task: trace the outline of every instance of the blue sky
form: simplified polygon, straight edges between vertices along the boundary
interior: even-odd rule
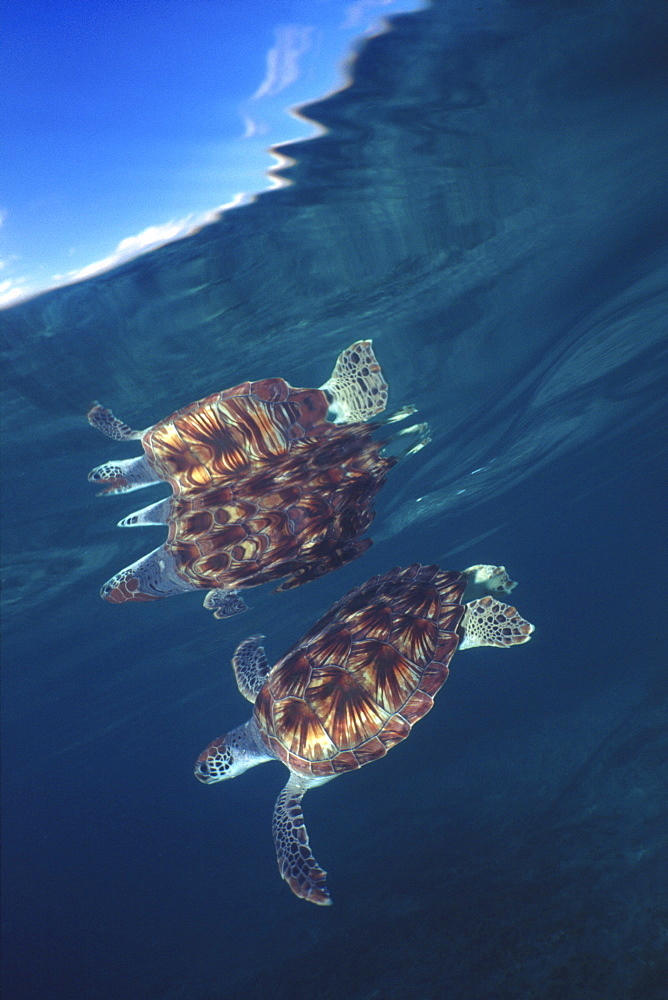
[[[5,0],[1,17],[2,74],[0,129],[4,151],[0,168],[0,305],[10,305],[41,290],[95,274],[197,226],[241,194],[251,194],[269,186],[266,170],[275,162],[266,147],[314,132],[287,109],[340,87],[346,80],[345,63],[357,38],[379,29],[383,16],[416,8],[415,0],[33,0]]]

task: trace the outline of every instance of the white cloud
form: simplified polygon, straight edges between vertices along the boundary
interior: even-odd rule
[[[200,215],[190,215],[180,220],[173,220],[167,223],[148,227],[138,234],[121,240],[114,251],[107,256],[83,267],[61,274],[54,275],[50,283],[45,287],[43,283],[30,285],[27,278],[9,279],[0,282],[0,308],[8,306],[52,288],[77,282],[100,274],[128,261],[142,253],[152,250],[173,240],[190,235],[208,224],[216,221],[222,212],[253,201],[253,197],[242,193],[237,195],[228,203]],[[0,269],[5,266],[5,262],[0,261]]]
[[[345,19],[341,27],[345,30],[352,29],[362,30],[369,33],[376,33],[380,26],[378,20],[384,14],[378,9],[396,6],[396,0],[357,0],[347,7]],[[404,12],[424,6],[422,0],[412,0],[412,2],[401,2],[399,10]],[[392,11],[393,14],[400,11]]]
[[[24,277],[15,280],[11,279],[0,281],[0,309],[12,305],[31,294],[31,289],[26,286]],[[4,267],[5,263],[1,261],[0,266]]]
[[[228,203],[200,215],[190,215],[178,221],[174,220],[161,225],[149,226],[137,235],[124,238],[110,255],[83,267],[68,272],[62,275],[54,275],[54,283],[61,284],[76,282],[100,274],[122,264],[143,253],[196,232],[204,226],[217,220],[223,211],[237,207],[252,199],[244,194],[238,194]]]
[[[177,221],[173,220],[165,224],[148,227],[138,234],[121,240],[114,251],[106,257],[80,268],[70,271],[63,275],[55,275],[54,280],[58,282],[70,282],[82,280],[111,269],[150,249],[153,249],[167,242],[188,234],[194,227],[193,216],[189,216],[184,219]]]
[[[254,138],[258,136],[264,135],[268,132],[268,128],[267,124],[256,120],[247,114],[243,114],[244,127],[243,138],[245,139]]]
[[[375,12],[377,8],[391,5],[394,0],[357,0],[357,2],[353,3],[347,7],[345,20],[342,26],[345,29],[358,28],[371,11]]]
[[[27,285],[25,276],[16,278],[11,276],[3,279],[0,283],[0,309],[14,304],[18,301],[30,295],[31,290]],[[0,258],[0,271],[4,271],[7,267],[11,273],[12,266],[17,258],[12,256],[6,259]],[[8,214],[6,210],[0,208],[0,227],[3,226]]]
[[[300,77],[299,60],[311,47],[314,29],[310,26],[296,25],[283,25],[276,28],[276,44],[267,52],[267,69],[264,81],[252,96],[253,100],[275,96],[296,81]]]

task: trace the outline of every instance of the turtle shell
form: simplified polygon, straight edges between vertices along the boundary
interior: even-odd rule
[[[316,427],[324,425],[329,404],[325,393],[319,389],[294,389],[281,378],[271,378],[253,382],[248,381],[190,404],[148,429],[142,436],[142,444],[150,464],[160,478],[169,482],[176,497],[207,489],[249,469],[255,462],[270,461],[288,454],[293,441],[305,438]]]
[[[441,571],[438,567],[415,565],[376,577],[345,595],[272,669],[256,701],[254,715],[263,739],[271,752],[293,770],[309,776],[326,777],[358,767],[386,754],[391,747],[407,737],[413,724],[431,709],[434,696],[448,677],[448,664],[459,643],[457,629],[465,612],[461,600],[468,581],[462,573]]]
[[[191,586],[199,588],[250,587],[287,576],[280,589],[288,589],[320,576],[360,555],[372,542],[360,537],[373,520],[373,500],[397,458],[381,456],[382,442],[373,441],[374,424],[335,425],[326,420],[328,400],[320,389],[294,389],[281,379],[268,379],[258,382],[249,382],[194,403],[146,431],[141,441],[155,472],[172,485],[165,548],[173,558],[176,570]]]

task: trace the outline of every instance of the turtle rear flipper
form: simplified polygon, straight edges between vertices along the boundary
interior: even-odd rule
[[[134,430],[114,415],[110,409],[104,407],[96,401],[92,405],[87,414],[87,418],[90,424],[112,439],[121,441],[132,440],[138,440],[142,438],[144,431]]]
[[[236,589],[222,588],[212,588],[207,594],[202,605],[208,610],[213,611],[214,618],[219,619],[223,619],[231,617],[248,610],[248,606],[244,600]]]
[[[489,595],[465,604],[465,614],[460,627],[463,637],[459,644],[458,649],[472,648],[478,646],[494,646],[503,648],[527,642],[535,628],[531,623],[522,618],[515,608],[497,600]]]
[[[326,394],[330,403],[329,419],[338,424],[346,424],[366,421],[383,412],[387,404],[388,387],[373,351],[371,340],[357,341],[341,353],[329,379],[321,388]]]
[[[119,572],[104,584],[100,592],[101,597],[111,603],[119,604],[131,601],[150,601],[197,589],[185,580],[177,573],[173,558],[163,545]]]
[[[295,895],[318,905],[331,905],[332,901],[326,882],[326,872],[319,867],[311,852],[301,806],[301,802],[305,789],[297,777],[292,776],[278,798],[274,810],[272,827],[280,875],[288,884]]]

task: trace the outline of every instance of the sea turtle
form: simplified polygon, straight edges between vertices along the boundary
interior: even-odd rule
[[[102,494],[127,492],[163,481],[170,483],[172,495],[120,520],[119,527],[162,524],[169,528],[165,543],[112,577],[101,589],[101,596],[112,603],[153,600],[200,588],[210,589],[204,604],[222,618],[246,608],[236,589],[286,577],[279,590],[297,586],[359,556],[372,542],[361,537],[373,518],[373,502],[389,470],[401,456],[380,454],[385,442],[373,440],[372,432],[380,423],[366,423],[385,409],[388,390],[369,340],[355,342],[340,355],[329,380],[318,389],[295,389],[279,377],[244,383],[189,405],[144,431],[134,431],[97,403],[88,412],[88,422],[115,440],[141,440],[144,453],[138,458],[106,463],[89,473],[89,480],[103,486]],[[427,442],[426,425],[420,424],[399,432],[419,438],[405,453],[413,452]],[[415,410],[407,406],[385,422],[401,419]]]
[[[390,748],[407,737],[413,724],[431,709],[435,695],[448,676],[448,664],[457,649],[485,646],[507,647],[528,641],[534,628],[516,610],[489,595],[463,604],[464,592],[479,566],[463,572],[442,571],[438,566],[411,565],[375,577],[342,597],[273,668],[269,666],[259,636],[248,638],[235,651],[233,665],[239,691],[255,706],[250,720],[210,744],[197,761],[194,774],[205,784],[235,777],[252,766],[275,758],[289,768],[290,778],[277,800],[272,823],[279,871],[296,895],[321,906],[331,903],[325,871],[318,866],[310,850],[301,805],[302,796],[310,788],[385,755]],[[501,568],[489,567],[490,579],[506,572]]]

